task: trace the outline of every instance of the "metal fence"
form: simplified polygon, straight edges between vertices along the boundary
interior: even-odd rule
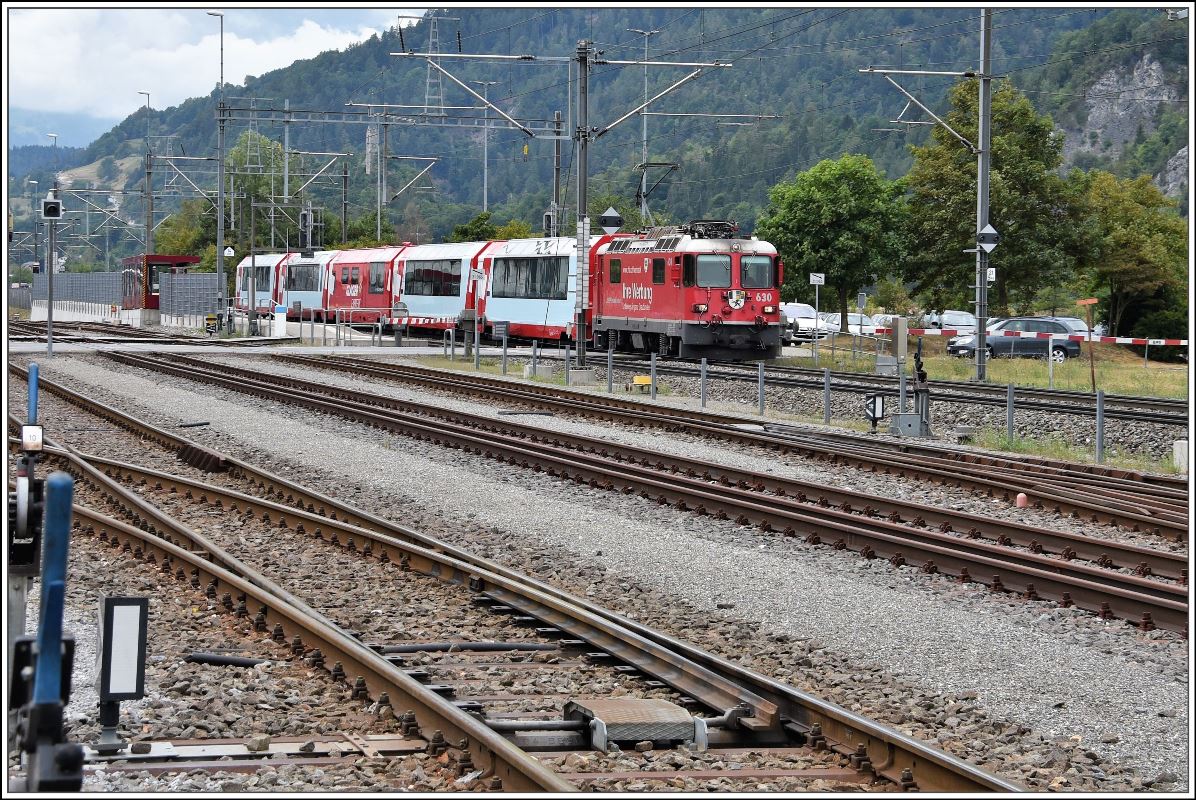
[[[54,278],[54,301],[77,301],[109,305],[122,303],[122,273],[110,272],[98,272],[94,273],[55,273]],[[33,276],[32,300],[47,300],[47,274],[37,274]]]
[[[179,316],[212,313],[217,312],[218,298],[218,277],[216,273],[165,274],[160,274],[160,310],[163,315]]]
[[[32,294],[31,286],[14,287],[10,286],[8,292],[8,303],[10,308],[19,308],[27,310],[31,308]]]

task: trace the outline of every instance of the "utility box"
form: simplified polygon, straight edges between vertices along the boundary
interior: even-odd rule
[[[899,364],[897,356],[883,355],[876,355],[876,375],[896,377],[899,373]]]
[[[284,338],[286,334],[287,311],[286,306],[279,305],[274,308],[273,331],[274,338]]]
[[[1173,461],[1176,467],[1181,473],[1188,473],[1188,440],[1181,440],[1173,442]]]
[[[891,434],[897,436],[915,438],[924,438],[926,434],[922,432],[924,427],[921,415],[917,413],[897,413],[892,415]]]

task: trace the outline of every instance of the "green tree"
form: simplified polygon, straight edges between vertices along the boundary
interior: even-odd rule
[[[115,160],[112,156],[105,156],[100,162],[97,169],[97,174],[100,179],[104,181],[110,181],[118,177],[119,171],[116,165]]]
[[[525,239],[533,237],[533,232],[530,224],[522,220],[517,219],[513,219],[497,229],[495,238],[503,240],[514,239]]]
[[[1185,286],[1187,281],[1187,238],[1185,221],[1175,212],[1176,202],[1168,198],[1144,175],[1130,181],[1100,171],[1081,176],[1073,173],[1073,179],[1084,185],[1087,208],[1096,232],[1095,246],[1083,265],[1094,289],[1100,294],[1112,334],[1116,336],[1129,308],[1153,296],[1158,290]]]
[[[905,257],[906,210],[900,181],[887,181],[867,156],[847,155],[837,160],[824,160],[808,171],[798,174],[792,182],[778,184],[769,191],[770,206],[757,223],[757,235],[775,245],[787,267],[782,295],[786,300],[795,297],[810,272],[825,273],[827,286],[837,290],[842,330],[847,331],[848,296],[883,275],[891,274]]]
[[[484,241],[498,238],[497,234],[498,229],[491,221],[492,212],[483,212],[466,223],[455,226],[446,241],[451,242],[461,242]]]
[[[1041,288],[1069,280],[1084,249],[1085,235],[1080,192],[1057,173],[1062,160],[1062,136],[1055,133],[1050,118],[1036,113],[1030,101],[1008,82],[1000,82],[992,98],[990,197],[990,222],[1002,235],[1001,245],[990,256],[989,265],[996,268],[997,278],[990,300],[992,312],[1008,315],[1012,301],[1027,306]],[[944,128],[936,125],[929,145],[911,147],[915,162],[906,179],[910,191],[911,253],[906,275],[917,283],[916,291],[937,307],[957,306],[970,300],[975,279],[975,259],[960,252],[975,245],[977,158]],[[978,81],[969,79],[952,88],[946,122],[972,143],[978,142]]]

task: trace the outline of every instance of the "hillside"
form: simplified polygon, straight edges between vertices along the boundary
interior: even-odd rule
[[[978,59],[977,9],[555,9],[457,9],[461,22],[442,22],[438,34],[443,49],[468,52],[568,56],[580,38],[591,38],[605,60],[642,58],[644,38],[627,28],[660,29],[650,40],[652,59],[679,61],[733,60],[734,67],[712,70],[653,105],[657,112],[781,115],[779,119],[730,126],[710,117],[649,116],[649,160],[679,164],[650,197],[653,211],[668,218],[733,217],[750,228],[767,202],[767,188],[824,159],[855,151],[869,155],[891,178],[903,175],[912,163],[907,145],[924,142],[926,127],[893,125],[905,99],[879,75],[859,74],[859,68],[877,64],[929,70],[973,69]],[[999,11],[994,18],[994,65],[1054,118],[1067,135],[1069,163],[1158,176],[1174,196],[1186,197],[1187,105],[1188,92],[1186,22],[1170,22],[1156,10],[1025,8]],[[345,103],[424,104],[429,73],[424,61],[389,56],[400,49],[422,52],[429,44],[429,22],[399,32],[394,29],[340,52],[330,52],[227,88],[227,95],[289,100],[291,109],[345,110]],[[416,213],[437,239],[481,209],[481,132],[398,124],[390,126],[390,153],[440,157],[427,179],[436,191],[404,196],[389,209],[390,220]],[[527,139],[509,128],[492,131],[489,148],[490,206],[497,220],[521,218],[537,225],[551,192],[552,141]],[[564,64],[446,61],[445,66],[462,80],[493,80],[489,98],[520,119],[551,120],[554,110],[569,116]],[[642,160],[640,120],[634,116],[590,147],[591,196],[630,202],[640,179],[632,167]],[[350,217],[373,216],[376,179],[363,171],[366,125],[292,124],[290,144],[299,150],[351,152]],[[176,152],[203,154],[215,152],[214,93],[151,114],[154,132],[176,134]],[[595,64],[591,86],[591,123],[602,128],[642,102],[644,69]],[[147,122],[141,109],[85,148],[72,165],[96,165],[109,156],[122,166],[106,185],[137,187],[140,172],[124,165],[140,154]],[[941,109],[952,78],[908,76],[899,80],[932,108]],[[23,160],[9,157],[10,193],[21,194],[24,177],[47,178],[45,159],[33,163],[31,151]],[[649,93],[653,95],[687,74],[684,68],[649,69]],[[572,208],[575,179],[572,142],[563,146],[565,203]],[[469,105],[473,100],[446,78],[441,81],[446,105]],[[398,160],[389,167],[392,193],[416,172]],[[339,212],[339,187],[315,198]],[[281,126],[262,124],[259,132],[281,142]],[[230,147],[246,126],[239,122],[228,135]],[[125,207],[135,215],[139,199],[130,195]]]

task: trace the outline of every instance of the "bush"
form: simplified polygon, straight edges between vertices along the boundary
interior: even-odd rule
[[[1186,309],[1170,309],[1149,313],[1138,320],[1130,334],[1136,338],[1150,338],[1183,339],[1188,336],[1188,315]],[[1188,348],[1177,346],[1157,346],[1150,348],[1149,354],[1152,359],[1160,361],[1176,362],[1185,360],[1180,356],[1186,356]],[[1146,346],[1130,346],[1135,352],[1145,355]]]

